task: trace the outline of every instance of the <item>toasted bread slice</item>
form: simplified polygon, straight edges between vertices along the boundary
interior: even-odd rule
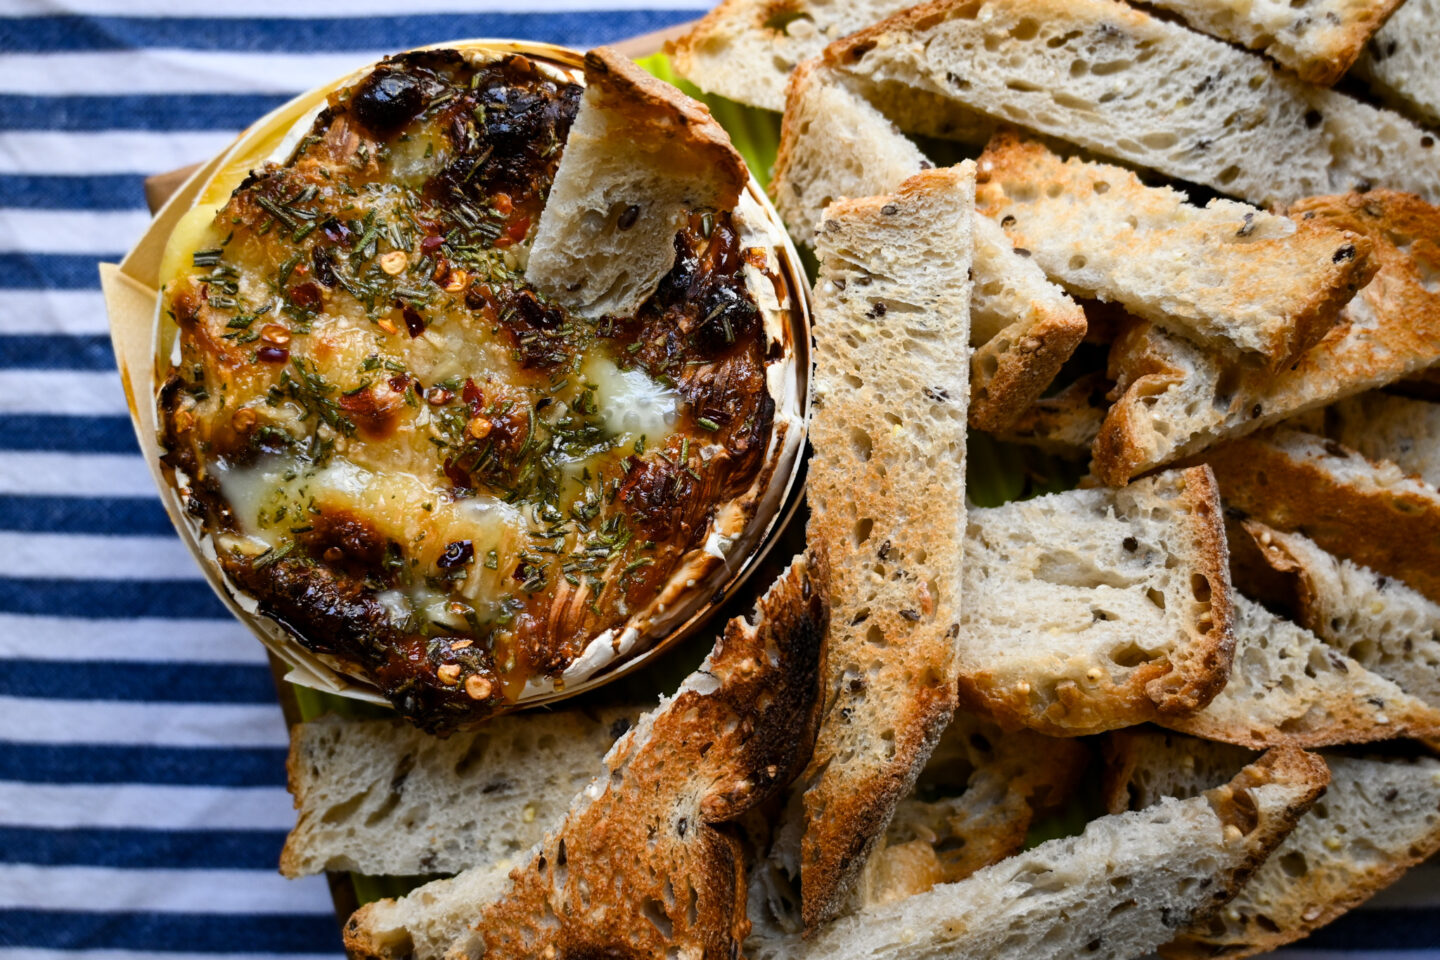
[[[1092,446],[1102,426],[1108,406],[1107,395],[1114,385],[1100,372],[1096,371],[1083,376],[1052,395],[1037,400],[1028,407],[1010,424],[995,432],[996,437],[1007,442],[1035,447],[1048,454],[1070,460],[1083,460],[1090,456]]]
[[[800,864],[805,923],[812,927],[839,909],[873,846],[926,761],[955,706],[955,657],[965,509],[964,489],[974,165],[919,173],[893,195],[833,203],[816,238],[821,269],[815,290],[816,410],[809,437],[814,446],[807,483],[811,534],[832,545],[836,607],[831,633],[825,714],[813,759],[803,778],[806,822]]]
[[[1262,558],[1281,576],[1268,582],[1275,586],[1263,599],[1291,613],[1297,621],[1335,649],[1359,662],[1363,667],[1396,683],[1403,691],[1440,710],[1440,606],[1401,582],[1330,554],[1299,533],[1283,533],[1252,520],[1243,525]]]
[[[1039,398],[1088,332],[1085,312],[1030,259],[1018,253],[994,220],[976,217],[970,344],[976,349],[972,359],[969,423],[975,428],[995,432],[1009,427]]]
[[[1440,762],[1433,759],[1367,758],[1326,755],[1331,777],[1327,790],[1229,904],[1204,923],[1193,925],[1159,952],[1169,958],[1247,957],[1296,941],[1369,899],[1440,848]],[[1248,750],[1172,734],[1124,731],[1113,735],[1107,747],[1107,799],[1111,812],[1144,808],[1167,797],[1186,798],[1200,794],[1249,761]]]
[[[1173,730],[1254,749],[1283,745],[1314,747],[1371,742],[1403,736],[1426,737],[1440,736],[1440,712],[1335,650],[1301,626],[1278,617],[1242,594],[1236,597],[1234,665],[1225,688],[1201,711],[1186,716],[1158,718],[1157,722]]]
[[[1298,220],[1319,219],[1370,238],[1381,270],[1345,308],[1342,322],[1289,368],[1271,373],[1257,366],[1231,364],[1148,323],[1132,323],[1113,345],[1108,370],[1121,392],[1108,413],[1094,449],[1096,474],[1106,483],[1119,484],[1150,469],[1196,453],[1224,438],[1242,435],[1338,400],[1414,374],[1440,361],[1440,294],[1433,279],[1440,269],[1440,210],[1407,195],[1379,190],[1368,194],[1312,198],[1293,205],[1289,213]]]
[[[1047,737],[1027,730],[1007,732],[969,711],[958,711],[918,780],[915,794],[901,801],[883,841],[869,861],[862,886],[864,906],[894,902],[925,891],[938,883],[953,883],[1021,851],[1034,816],[1059,808],[1070,800],[1089,761],[1089,752],[1079,740]]]
[[[594,711],[569,708],[551,713],[535,711],[495,718],[478,730],[438,739],[400,721],[323,718],[293,727],[287,771],[299,818],[281,853],[281,874],[292,877],[334,870],[400,876],[455,872],[520,856],[542,837],[544,830],[563,813],[571,798],[593,778],[601,758],[641,711],[618,707]]]
[[[1214,469],[1227,507],[1281,530],[1301,532],[1324,549],[1387,576],[1398,578],[1430,599],[1440,602],[1440,491],[1408,476],[1393,464],[1377,464],[1334,441],[1292,430],[1282,429],[1220,445],[1206,453],[1206,460]]]
[[[1163,473],[1125,488],[1077,490],[972,511],[967,536],[961,640],[960,693],[962,702],[1010,727],[1022,725],[1056,736],[1088,734],[1201,709],[1226,682],[1232,645],[1230,580],[1218,494],[1210,472],[1202,468]]]
[[[676,72],[704,91],[775,112],[785,109],[785,85],[792,71],[804,61],[818,56],[828,43],[912,5],[910,0],[845,0],[837,3],[826,0],[723,0],[685,35],[666,46]]]
[[[1228,0],[1148,0],[1153,5],[1178,15],[1196,30],[1261,51],[1308,82],[1328,86],[1339,80],[1354,64],[1370,38],[1404,0],[1321,0],[1297,5],[1286,0],[1260,0],[1242,5]]]
[[[1371,392],[1342,400],[1326,408],[1319,420],[1319,432],[1373,460],[1388,460],[1431,486],[1440,486],[1440,403],[1414,399],[1381,392]]]
[[[1311,106],[1310,121],[1317,120],[1332,154],[1330,176],[1331,192],[1357,191],[1362,193],[1377,187],[1409,192],[1430,203],[1440,203],[1436,174],[1440,169],[1440,156],[1434,131],[1390,110],[1376,107],[1335,90],[1313,87],[1306,92]]]
[[[932,165],[919,148],[857,90],[853,80],[829,68],[817,59],[802,62],[791,75],[787,90],[778,151],[770,189],[789,231],[800,243],[812,244],[826,207],[837,199],[875,196],[889,193],[910,177]]]
[[[749,177],[742,159],[704,105],[651,76],[616,51],[602,46],[585,56],[586,87],[531,246],[525,276],[537,289],[585,317],[633,313],[653,292],[675,261],[674,238],[694,209],[732,210]]]
[[[1028,252],[1047,275],[1079,296],[1121,302],[1127,311],[1202,344],[1259,354],[1271,368],[1282,366],[1319,341],[1334,325],[1341,309],[1375,274],[1369,238],[1316,219],[1296,221],[1232,201],[1215,199],[1203,208],[1189,203],[1185,194],[1171,187],[1146,187],[1133,172],[1111,165],[1064,158],[1008,129],[997,134],[977,163],[977,211],[1001,223],[1014,247]]]
[[[568,812],[514,872],[497,897],[486,868],[423,887],[398,901],[380,901],[361,907],[345,926],[345,942],[353,956],[390,958],[447,956],[524,957],[596,955],[620,949],[633,956],[734,956],[747,933],[745,871],[739,838],[720,828],[783,789],[804,762],[817,728],[829,611],[828,566],[820,552],[796,560],[759,602],[754,626],[741,618],[730,621],[701,668],[624,736],[604,758],[600,775],[575,798]],[[482,895],[469,900],[455,894],[457,885]],[[454,943],[438,944],[441,933],[459,936]]]
[[[1117,960],[1141,956],[1173,937],[1176,927],[1203,920],[1220,908],[1278,845],[1324,789],[1328,776],[1323,762],[1313,755],[1289,749],[1270,752],[1219,789],[1188,800],[1168,799],[1146,810],[1103,817],[1090,823],[1080,836],[1053,840],[980,871],[959,883],[941,884],[924,893],[848,916],[818,931],[810,940],[783,935],[747,943],[747,955],[757,960],[855,958],[874,960],[937,960],[955,957],[983,957],[995,960],[1068,960],[1080,956]]]
[[[1147,726],[1109,732],[1103,740],[1101,748],[1104,764],[1101,776],[1101,799],[1110,814],[1146,809],[1167,798],[1186,799],[1198,796],[1227,782],[1258,756],[1256,751],[1230,744],[1204,740]]]
[[[888,194],[909,177],[931,165],[918,148],[857,91],[852,80],[815,60],[802,63],[792,74],[772,187],[782,216],[796,237],[812,238],[827,206],[835,200]],[[1016,253],[995,225],[977,220],[973,264],[970,345],[976,349],[971,359],[970,425],[992,431],[1009,424],[1043,392],[1086,333],[1085,313],[1033,263]]]
[[[827,46],[825,60],[874,84],[899,83],[946,97],[967,111],[977,110],[1023,127],[1081,145],[1097,153],[1202,184],[1261,206],[1352,187],[1357,177],[1368,177],[1372,186],[1412,191],[1433,202],[1440,201],[1440,155],[1424,152],[1424,131],[1402,118],[1281,73],[1261,57],[1112,0],[932,0]]]
[[[1440,3],[1435,0],[1406,0],[1372,38],[1356,65],[1355,72],[1369,82],[1370,87],[1391,103],[1409,110],[1431,125],[1440,124],[1440,73],[1434,70],[1433,52],[1440,43]]]

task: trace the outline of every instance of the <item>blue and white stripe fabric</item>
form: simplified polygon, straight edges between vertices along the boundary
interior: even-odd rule
[[[214,600],[169,527],[133,438],[108,341],[96,263],[119,258],[148,223],[141,186],[144,176],[202,160],[220,149],[243,125],[293,94],[397,49],[459,37],[514,36],[585,47],[669,26],[697,15],[708,0],[350,0],[340,5],[301,0],[215,0],[187,8],[167,0],[0,0],[0,957],[18,960],[339,956],[338,928],[323,879],[289,882],[276,873],[278,851],[294,816],[284,786],[285,730],[261,647]],[[1336,923],[1290,958],[1440,960],[1440,871],[1428,867],[1385,895],[1379,906]]]
[[[96,262],[118,260],[149,222],[142,187],[144,176],[207,159],[247,123],[287,98],[398,49],[462,37],[524,37],[583,48],[659,29],[698,16],[706,0],[409,0],[348,0],[344,5],[295,0],[218,0],[187,7],[163,0],[0,0],[0,958],[126,960],[147,957],[340,957],[339,929],[323,877],[291,882],[277,874],[278,852],[295,815],[284,787],[285,729],[261,647],[216,602],[170,528],[136,446],[108,339]]]

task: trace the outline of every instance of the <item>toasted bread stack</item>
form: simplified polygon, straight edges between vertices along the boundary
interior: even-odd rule
[[[1163,15],[1116,0],[724,1],[672,48],[676,70],[704,89],[784,114],[772,193],[795,239],[816,253],[814,410],[808,492],[810,550],[767,593],[755,623],[731,621],[703,667],[654,710],[519,716],[442,746],[383,724],[314,723],[298,731],[291,772],[302,820],[287,848],[286,868],[454,874],[356,913],[346,943],[361,957],[627,956],[820,958],[1246,956],[1295,941],[1362,902],[1440,848],[1440,765],[1423,753],[1440,739],[1440,410],[1440,148],[1427,125],[1440,116],[1432,75],[1401,23],[1432,31],[1429,0],[1152,3]],[[614,118],[656,107],[695,164],[622,163],[604,113],[575,122],[589,164],[558,213],[602,231],[610,197],[654,194],[659,224],[701,192],[723,195],[734,173],[705,116],[635,82],[595,95]],[[966,501],[973,433],[1091,462],[1080,487],[978,508]],[[554,259],[555,294],[607,307],[653,284],[664,231],[656,227],[590,264]],[[1386,107],[1329,88],[1354,65]],[[1103,810],[1085,805],[1086,785],[1103,785]]]

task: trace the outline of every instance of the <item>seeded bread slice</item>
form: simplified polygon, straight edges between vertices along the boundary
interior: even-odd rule
[[[1440,44],[1440,3],[1435,0],[1406,0],[1371,39],[1357,63],[1355,72],[1368,81],[1371,87],[1391,102],[1405,107],[1430,124],[1440,124],[1440,73],[1434,69],[1434,52]]]
[[[711,117],[708,108],[648,74],[618,52],[603,46],[585,55],[586,88],[537,227],[526,270],[527,279],[541,291],[586,317],[633,313],[675,263],[674,237],[694,209],[733,210],[748,179],[745,165],[723,128]]]
[[[1368,40],[1404,0],[1326,0],[1297,4],[1284,0],[1256,0],[1244,4],[1233,0],[1146,0],[1151,4],[1176,14],[1196,30],[1261,51],[1309,82],[1329,86],[1339,80],[1354,64]]]
[[[1088,734],[1201,709],[1225,683],[1233,643],[1228,559],[1217,490],[1208,470],[1197,468],[1164,473],[1121,489],[1074,490],[972,511],[966,541],[965,606],[960,635],[960,698],[969,707],[1011,727],[1022,725],[1059,737]]]
[[[792,71],[804,61],[819,55],[828,43],[912,5],[909,0],[723,0],[689,32],[666,46],[675,71],[704,91],[775,112],[785,109],[785,85]]]
[[[1155,467],[1193,454],[1226,437],[1239,436],[1354,394],[1401,379],[1440,361],[1440,209],[1403,194],[1377,190],[1367,194],[1312,198],[1293,205],[1289,212],[1296,220],[1319,219],[1369,238],[1381,269],[1346,307],[1340,324],[1289,368],[1272,373],[1254,365],[1229,364],[1183,339],[1165,333],[1152,324],[1131,322],[1112,347],[1108,369],[1121,394],[1110,408],[1094,449],[1096,474],[1106,483],[1118,484]]]
[[[1334,325],[1340,310],[1375,273],[1369,238],[1317,219],[1294,221],[1237,202],[1217,199],[1202,208],[1189,203],[1185,194],[1171,187],[1146,187],[1134,173],[1116,166],[1064,158],[1010,130],[999,132],[977,162],[977,211],[1000,222],[1013,245],[1031,255],[1046,274],[1079,296],[1120,302],[1130,314],[1150,320],[1173,332],[1209,346],[1260,354],[1272,369],[1283,365],[1320,340]]]
[[[1325,435],[1373,460],[1388,460],[1431,486],[1440,486],[1440,404],[1378,392],[1371,392],[1343,400],[1326,408],[1320,418],[1320,427]]]
[[[888,194],[909,177],[931,165],[918,148],[858,92],[853,81],[816,60],[803,63],[792,73],[772,187],[782,216],[796,237],[812,238],[827,206],[835,200]],[[1033,263],[1016,253],[997,226],[977,219],[973,263],[970,340],[972,346],[969,423],[978,429],[995,430],[1009,424],[1043,392],[1086,333],[1085,313]]]
[[[600,759],[640,713],[637,709],[613,708],[593,712],[584,710],[532,711],[493,719],[479,730],[439,739],[398,721],[325,718],[293,727],[287,771],[299,818],[281,853],[280,872],[290,878],[330,870],[401,876],[458,872],[522,855],[564,811],[570,799],[593,778]]]
[[[953,883],[1021,851],[1034,816],[1059,808],[1071,798],[1089,761],[1089,752],[1079,740],[1051,738],[1026,730],[1007,732],[975,714],[958,710],[918,780],[914,794],[901,801],[883,840],[869,861],[861,887],[866,907],[893,902],[926,891],[938,883]]]
[[[1401,582],[1332,555],[1301,534],[1280,532],[1254,521],[1245,521],[1244,528],[1262,557],[1281,577],[1268,581],[1275,586],[1262,599],[1293,614],[1295,620],[1337,650],[1436,709],[1440,709],[1440,606]]]
[[[1113,384],[1099,371],[1084,375],[1051,396],[1040,398],[1027,408],[1009,425],[995,433],[998,438],[1007,442],[1035,447],[1049,454],[1071,460],[1086,459],[1101,428],[1108,406],[1107,395]]]
[[[1259,749],[1286,744],[1303,747],[1370,742],[1404,736],[1431,737],[1440,734],[1440,712],[1335,650],[1301,626],[1276,616],[1243,595],[1236,597],[1234,664],[1227,685],[1205,708],[1189,716],[1160,718],[1157,722],[1169,728],[1204,738]]]
[[[760,960],[841,960],[934,960],[957,957],[984,957],[993,960],[1071,960],[1077,956],[1122,960],[1142,956],[1174,935],[1175,928],[1207,917],[1224,904],[1283,839],[1324,788],[1328,776],[1320,758],[1294,749],[1269,752],[1223,787],[1190,800],[1166,800],[1146,810],[1104,817],[1090,823],[1082,835],[1051,841],[982,870],[958,883],[937,885],[925,893],[845,917],[806,939],[781,935],[747,944],[747,956]]]
[[[1227,507],[1285,532],[1300,531],[1324,549],[1387,576],[1399,578],[1429,599],[1440,602],[1440,491],[1410,477],[1393,464],[1378,464],[1335,442],[1298,431],[1281,429],[1221,445],[1207,452],[1206,460],[1215,471]]]
[[[1294,942],[1364,902],[1440,848],[1440,762],[1433,759],[1365,758],[1330,755],[1324,757],[1332,776],[1326,792],[1300,820],[1292,832],[1230,902],[1207,921],[1191,927],[1159,952],[1169,958],[1247,957]],[[1107,748],[1107,799],[1111,812],[1144,808],[1167,797],[1188,798],[1222,782],[1253,755],[1238,748],[1171,734],[1126,731],[1114,734]]]
[[[1085,311],[1060,288],[1049,281],[1036,263],[1017,252],[997,224],[986,217],[975,218],[974,286],[972,296],[970,344],[973,348],[969,423],[975,428],[994,432],[1008,428],[1039,398],[1087,334]]]
[[[740,618],[730,621],[701,668],[616,743],[593,780],[497,894],[487,867],[422,887],[398,901],[377,901],[358,910],[345,926],[345,943],[352,956],[420,959],[441,956],[433,949],[443,933],[459,937],[443,947],[446,958],[487,957],[597,956],[618,950],[629,956],[734,956],[748,932],[744,863],[740,840],[722,827],[783,789],[806,759],[818,720],[829,610],[828,567],[821,553],[798,558],[759,602],[754,626]],[[470,898],[456,896],[456,887],[469,887]]]
[[[839,909],[899,801],[912,786],[955,707],[955,655],[965,509],[964,489],[974,165],[967,163],[910,178],[894,195],[838,202],[828,208],[816,242],[821,267],[815,290],[816,375],[807,494],[811,510],[810,533],[832,546],[836,606],[830,643],[825,712],[813,759],[802,778],[805,818],[800,864],[805,924],[812,927]]]
[[[890,193],[911,176],[932,165],[918,147],[857,90],[855,81],[823,65],[818,59],[802,62],[789,78],[777,157],[770,188],[777,208],[792,235],[800,242],[811,244],[826,208],[836,199],[869,197]]]
[[[1208,186],[1261,206],[1351,187],[1357,177],[1369,177],[1372,186],[1411,191],[1440,202],[1440,155],[1421,148],[1425,132],[1398,116],[1279,72],[1261,57],[1112,0],[932,0],[827,46],[825,60],[874,84],[906,84],[1020,126],[1081,145],[1093,151]]]

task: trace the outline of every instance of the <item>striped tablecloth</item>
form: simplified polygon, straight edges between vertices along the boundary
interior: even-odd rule
[[[217,0],[189,6],[158,0],[0,0],[0,957],[123,960],[133,957],[337,956],[340,936],[323,879],[289,882],[276,873],[278,852],[293,815],[283,785],[286,736],[261,647],[225,615],[169,528],[133,439],[108,340],[95,263],[119,258],[146,225],[142,177],[204,159],[224,145],[240,127],[294,93],[397,49],[457,37],[514,36],[585,47],[665,27],[696,15],[707,0],[501,0],[315,3],[311,0]],[[1380,906],[1338,922],[1291,956],[1440,960],[1440,871],[1429,867],[1383,897]]]

